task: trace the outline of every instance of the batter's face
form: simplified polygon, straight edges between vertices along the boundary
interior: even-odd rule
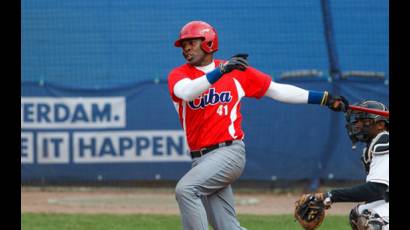
[[[182,49],[184,58],[185,58],[188,63],[195,66],[205,66],[211,63],[212,59],[212,54],[207,53],[202,50],[201,45],[202,39],[198,38],[193,38],[195,39],[187,39],[182,41],[181,44]]]

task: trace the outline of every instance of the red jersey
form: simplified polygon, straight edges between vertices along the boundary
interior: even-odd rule
[[[180,79],[188,78],[193,80],[206,74],[202,71],[189,64],[185,64],[172,70],[168,77],[168,83],[170,94],[178,112],[180,122],[185,132],[188,144],[191,151],[199,150],[204,147],[230,140],[243,140],[244,134],[241,126],[242,116],[240,112],[240,100],[244,97],[253,97],[259,99],[265,94],[270,84],[271,80],[270,76],[255,69],[256,68],[249,67],[244,71],[233,70],[232,72],[225,74],[198,97],[192,101],[185,101],[175,96],[173,88]],[[215,60],[215,67],[220,64],[222,60]]]

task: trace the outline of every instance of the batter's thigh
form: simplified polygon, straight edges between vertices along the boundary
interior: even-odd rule
[[[198,196],[208,196],[228,186],[240,177],[245,166],[245,151],[243,142],[237,142],[237,143],[221,148],[215,150],[201,157],[194,160],[193,166],[180,180],[177,185],[181,187],[190,187],[194,188],[195,192]]]

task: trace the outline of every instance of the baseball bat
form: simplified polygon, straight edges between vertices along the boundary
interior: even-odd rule
[[[380,115],[385,117],[389,117],[389,111],[385,111],[374,109],[366,108],[358,106],[353,105],[349,105],[349,109],[354,110],[361,111],[374,114]]]

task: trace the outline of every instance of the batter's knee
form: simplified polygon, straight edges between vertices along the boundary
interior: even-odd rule
[[[179,182],[178,182],[175,188],[175,196],[177,200],[183,195],[184,191],[184,186]]]
[[[190,198],[195,196],[195,190],[193,186],[185,184],[186,183],[181,183],[181,181],[177,183],[175,190],[175,196],[177,201],[184,199]]]

